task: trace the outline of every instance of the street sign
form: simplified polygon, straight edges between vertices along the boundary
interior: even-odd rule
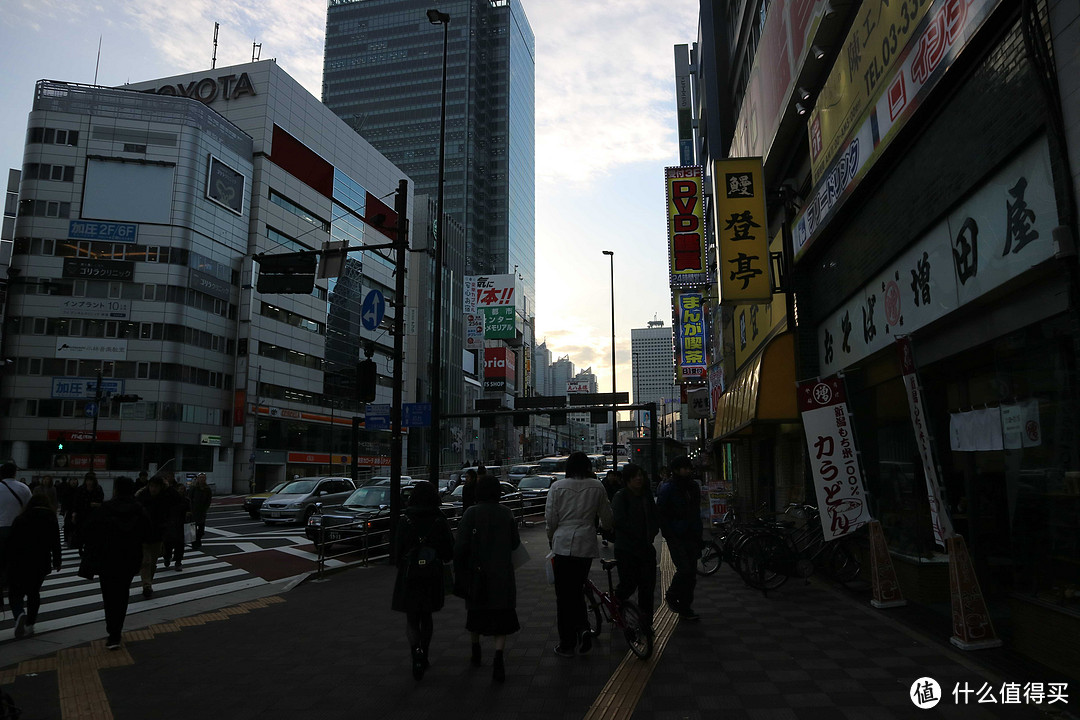
[[[91,418],[95,416],[97,411],[97,404],[92,402],[86,403],[84,411],[86,416]]]
[[[368,404],[365,416],[365,428],[368,430],[386,430],[390,429],[390,404]]]
[[[382,321],[385,314],[385,300],[383,295],[378,289],[372,289],[367,294],[362,302],[361,313],[361,319],[363,327],[371,332],[376,329]]]
[[[402,427],[428,427],[431,423],[431,402],[422,402],[420,403],[404,403],[402,407]]]

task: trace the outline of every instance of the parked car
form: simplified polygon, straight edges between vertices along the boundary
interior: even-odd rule
[[[360,482],[360,486],[374,485],[379,484],[389,484],[390,480],[390,475],[380,475],[378,476],[374,476]],[[412,476],[402,475],[401,477],[401,481],[403,485],[412,481]]]
[[[522,478],[538,473],[539,464],[519,464],[511,467],[508,476],[509,482],[517,485]]]
[[[538,474],[550,474],[554,472],[565,472],[568,456],[550,456],[542,459],[538,461]]]
[[[517,486],[517,488],[525,500],[540,498],[545,498],[551,486],[556,480],[555,476],[549,475],[530,475],[521,479]]]
[[[289,481],[281,481],[272,487],[269,491],[245,496],[243,502],[243,508],[253,520],[258,520],[261,518],[260,513],[260,509],[266,499],[276,493],[289,484]]]
[[[364,522],[389,517],[390,493],[389,482],[385,484],[371,484],[362,486],[354,491],[339,505],[328,506],[320,504],[317,511],[308,517],[305,527],[305,536],[317,545],[321,542],[325,549],[335,542],[360,538],[365,531]],[[380,523],[378,529],[385,531],[389,525]],[[349,526],[335,531],[333,527]]]
[[[465,484],[459,484],[453,491],[443,497],[441,507],[447,518],[458,517],[462,514],[462,492]],[[500,503],[516,508],[521,507],[522,495],[516,486],[506,481],[500,481],[501,492],[500,497]]]
[[[340,504],[357,488],[351,479],[342,477],[312,477],[292,481],[273,496],[264,502],[260,511],[261,519],[267,524],[278,522],[298,522],[305,523],[315,509],[315,503]]]

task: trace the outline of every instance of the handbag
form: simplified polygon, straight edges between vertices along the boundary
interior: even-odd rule
[[[189,522],[184,524],[184,543],[187,544],[193,543],[195,539],[195,531],[194,524]]]
[[[512,550],[511,556],[512,564],[515,569],[524,566],[530,559],[530,555],[524,543],[519,541],[519,545]]]
[[[545,570],[547,583],[552,585],[555,583],[554,564],[554,559],[555,555],[553,551],[547,554],[545,558]]]

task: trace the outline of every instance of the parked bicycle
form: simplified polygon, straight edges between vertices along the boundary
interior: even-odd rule
[[[584,591],[587,605],[588,629],[593,637],[598,637],[605,620],[612,623],[616,629],[622,633],[632,652],[641,659],[646,659],[651,655],[653,648],[653,633],[642,624],[639,608],[631,600],[619,600],[614,593],[612,570],[617,564],[615,560],[600,559],[601,566],[607,574],[608,592],[601,591],[590,579],[586,578]]]
[[[791,504],[784,514],[804,523],[775,523],[752,535],[739,550],[741,572],[746,582],[757,589],[768,590],[778,588],[791,577],[808,577],[818,570],[840,582],[851,582],[862,570],[846,536],[830,541],[825,540],[817,508],[809,505]]]

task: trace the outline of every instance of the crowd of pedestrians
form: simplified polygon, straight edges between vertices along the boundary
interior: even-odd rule
[[[627,463],[620,472],[608,472],[602,482],[594,476],[589,456],[578,451],[567,458],[566,477],[550,485],[545,506],[545,526],[551,553],[559,641],[552,652],[567,659],[591,651],[592,636],[588,626],[584,589],[593,558],[601,556],[597,532],[612,540],[620,579],[614,593],[621,602],[636,596],[642,622],[652,634],[658,558],[653,541],[660,532],[666,540],[677,571],[664,596],[671,610],[687,621],[700,619],[692,607],[697,558],[701,548],[700,487],[691,477],[693,467],[685,456],[671,461],[669,479],[660,484],[655,500],[644,468]],[[442,608],[449,591],[466,600],[466,627],[471,639],[471,665],[482,666],[481,636],[494,637],[493,681],[505,682],[505,638],[521,629],[516,611],[515,569],[527,559],[513,512],[499,503],[500,482],[481,468],[465,474],[464,509],[455,534],[440,509],[437,490],[432,483],[415,483],[397,532],[394,553],[398,570],[390,607],[406,614],[406,636],[409,643],[414,677],[419,681],[430,666],[430,645],[434,631],[433,614]]]
[[[119,648],[134,576],[141,575],[143,598],[151,598],[158,559],[164,557],[165,565],[181,572],[186,544],[199,548],[213,494],[203,473],[198,474],[189,498],[184,486],[164,471],[151,477],[143,470],[136,479],[119,476],[112,480],[112,496],[108,501],[94,471],[87,471],[81,485],[74,478],[54,484],[53,478],[35,479],[29,486],[16,478],[18,467],[10,461],[0,465],[0,579],[0,590],[7,599],[15,621],[15,638],[33,636],[41,601],[40,589],[49,573],[61,570],[63,544],[79,553],[78,575],[89,580],[97,577],[101,591],[107,635],[106,648]]]

